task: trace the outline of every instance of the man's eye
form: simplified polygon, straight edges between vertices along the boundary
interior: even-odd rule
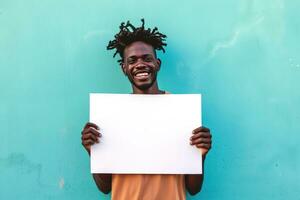
[[[152,60],[152,58],[150,57],[146,57],[144,60],[144,61],[149,62],[153,61]]]
[[[134,64],[135,62],[135,60],[133,59],[131,59],[129,60],[128,61],[129,64]]]

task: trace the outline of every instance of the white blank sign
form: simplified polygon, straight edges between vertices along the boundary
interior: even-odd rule
[[[91,151],[91,173],[133,174],[202,174],[202,160],[201,151],[194,146],[190,146],[190,139],[193,130],[201,125],[201,95],[197,94],[189,94],[179,95],[175,94],[155,95],[115,94],[90,94],[90,122],[96,123],[100,128],[102,135],[100,142],[92,146]]]

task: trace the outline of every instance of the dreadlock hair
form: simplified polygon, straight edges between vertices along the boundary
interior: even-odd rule
[[[121,65],[123,61],[124,52],[124,49],[133,42],[140,41],[144,42],[152,46],[155,53],[155,50],[161,50],[165,53],[164,45],[165,46],[167,46],[166,42],[165,44],[165,39],[167,36],[159,32],[157,27],[151,30],[150,28],[146,29],[145,29],[144,25],[145,23],[144,19],[141,19],[142,23],[142,27],[136,27],[132,25],[129,20],[125,25],[125,22],[122,22],[120,26],[119,25],[120,31],[114,36],[114,40],[110,41],[107,47],[107,50],[117,49],[116,50],[113,56],[114,58],[118,53],[122,59],[118,60],[118,61]]]

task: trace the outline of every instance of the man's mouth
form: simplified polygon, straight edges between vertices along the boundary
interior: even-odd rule
[[[135,72],[134,77],[140,80],[142,79],[146,79],[149,78],[150,74],[150,72],[146,71],[141,71],[136,73]]]

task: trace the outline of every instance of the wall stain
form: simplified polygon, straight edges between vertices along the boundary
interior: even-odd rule
[[[0,174],[5,172],[7,170],[14,170],[16,173],[21,174],[26,174],[37,173],[37,182],[40,186],[41,184],[40,178],[41,176],[42,166],[41,164],[37,164],[31,161],[22,153],[11,153],[8,157],[4,158],[1,158],[0,156]]]
[[[60,180],[58,184],[60,189],[63,189],[65,184],[63,176],[61,179],[60,177]]]

